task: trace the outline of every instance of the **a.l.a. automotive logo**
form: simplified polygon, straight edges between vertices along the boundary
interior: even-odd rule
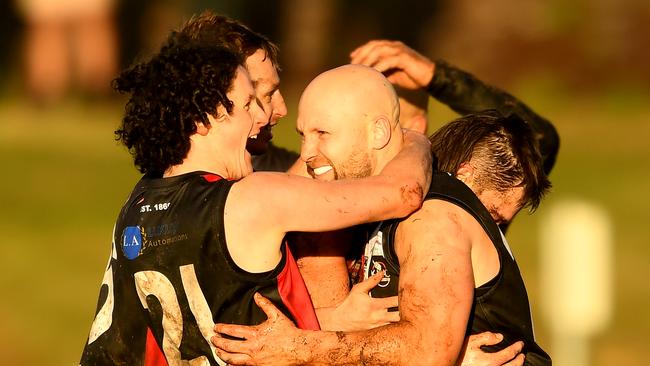
[[[131,260],[137,258],[141,251],[143,242],[142,234],[140,226],[128,226],[123,230],[122,241],[122,249],[124,254],[127,258]]]

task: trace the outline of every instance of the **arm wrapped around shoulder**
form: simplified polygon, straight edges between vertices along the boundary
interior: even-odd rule
[[[426,136],[420,133],[408,130],[403,131],[404,144],[401,150],[384,168],[379,175],[388,179],[393,184],[398,184],[401,194],[404,212],[401,216],[405,216],[420,208],[431,181],[432,167],[432,156],[430,143]]]

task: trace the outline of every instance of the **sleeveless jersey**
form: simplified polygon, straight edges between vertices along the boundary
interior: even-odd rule
[[[267,317],[252,300],[255,291],[268,298],[286,315],[304,329],[320,329],[312,303],[296,264],[286,244],[281,245],[282,257],[275,269],[264,273],[250,273],[237,266],[227,251],[223,217],[226,199],[233,182],[208,173],[194,172],[170,178],[144,178],[138,183],[121,211],[114,229],[112,250],[102,284],[95,318],[81,360],[81,365],[176,365],[190,363],[200,365],[226,365],[217,356],[210,342],[215,322],[252,325],[262,323]]]
[[[504,237],[489,213],[474,193],[465,184],[446,173],[434,173],[426,200],[435,199],[445,200],[462,208],[471,214],[481,225],[497,250],[501,268],[494,279],[476,289],[468,326],[468,334],[476,334],[486,331],[502,333],[505,338],[498,345],[483,348],[487,351],[498,351],[518,340],[524,341],[525,365],[551,365],[551,359],[535,341],[531,313],[527,294],[521,274]],[[371,292],[371,297],[386,297],[398,295],[399,263],[394,247],[394,238],[397,227],[402,220],[391,220],[378,223],[366,245],[362,259],[363,278],[367,278],[382,270],[386,270],[384,278]]]

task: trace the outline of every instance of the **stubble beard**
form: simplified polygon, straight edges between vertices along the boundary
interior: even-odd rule
[[[349,158],[337,168],[334,169],[335,179],[341,179],[364,178],[372,175],[372,170],[371,161],[368,153],[361,150],[357,150],[351,154]]]

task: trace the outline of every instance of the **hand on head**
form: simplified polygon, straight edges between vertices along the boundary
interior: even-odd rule
[[[431,80],[434,74],[435,68],[435,64],[431,60],[399,41],[379,40],[373,40],[359,47],[350,53],[351,63],[372,67],[385,74],[390,82],[400,87],[413,90],[425,88]]]

